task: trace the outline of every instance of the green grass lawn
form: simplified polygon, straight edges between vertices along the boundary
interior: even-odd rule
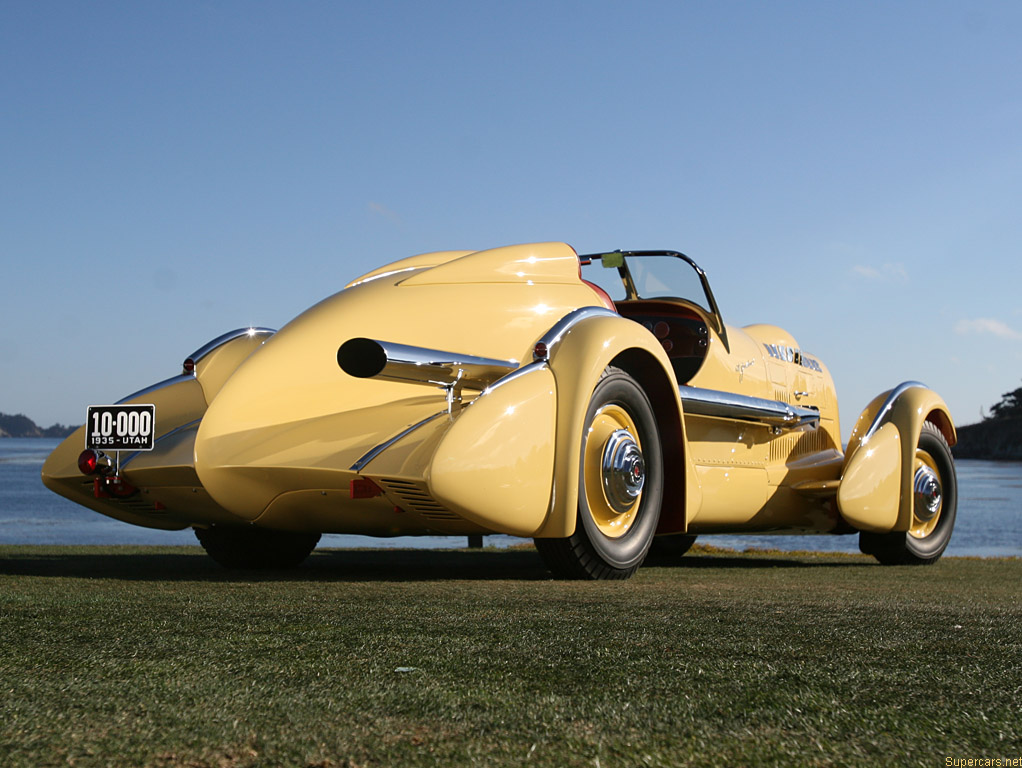
[[[582,583],[550,581],[534,551],[317,551],[301,569],[281,575],[224,571],[196,548],[0,547],[0,766],[544,766],[947,765],[946,758],[1019,758],[1022,746],[1022,560],[945,559],[933,567],[884,568],[865,557],[695,552],[673,563],[648,566],[626,583]]]

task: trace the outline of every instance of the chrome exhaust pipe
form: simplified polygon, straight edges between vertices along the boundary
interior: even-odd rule
[[[337,352],[337,363],[346,374],[358,378],[379,378],[388,380],[482,390],[504,376],[518,369],[518,361],[494,359],[364,338],[354,338],[342,343]]]

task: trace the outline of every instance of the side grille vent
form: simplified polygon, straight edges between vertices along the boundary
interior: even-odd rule
[[[440,521],[456,521],[461,519],[458,515],[448,510],[431,497],[424,483],[419,483],[405,480],[384,478],[377,481],[391,497],[399,499],[402,507],[415,512],[428,519]]]
[[[150,514],[154,512],[154,506],[152,501],[144,500],[137,497],[130,497],[132,498],[122,499],[113,498],[109,499],[120,506],[125,507],[134,512]]]
[[[779,463],[798,459],[806,455],[822,451],[830,447],[829,436],[823,428],[805,432],[781,435],[774,438],[770,443],[770,463]]]

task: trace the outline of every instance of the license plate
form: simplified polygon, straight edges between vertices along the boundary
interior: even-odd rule
[[[155,440],[155,404],[125,404],[123,405],[90,405],[87,410],[86,435],[86,448],[110,451],[153,451]]]

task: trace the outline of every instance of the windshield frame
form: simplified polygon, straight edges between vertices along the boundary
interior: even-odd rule
[[[697,273],[711,314],[716,326],[716,330],[724,345],[726,351],[730,352],[724,321],[710,287],[706,273],[693,259],[681,252],[670,250],[650,250],[628,251],[618,250],[596,254],[579,255],[580,264],[585,267],[596,260],[613,269],[607,262],[621,262],[615,265],[625,287],[627,300],[643,300],[636,290],[634,281],[628,266],[628,258],[657,257],[673,257],[684,261]],[[687,300],[682,297],[672,297],[682,300]],[[661,300],[668,297],[654,297]]]

